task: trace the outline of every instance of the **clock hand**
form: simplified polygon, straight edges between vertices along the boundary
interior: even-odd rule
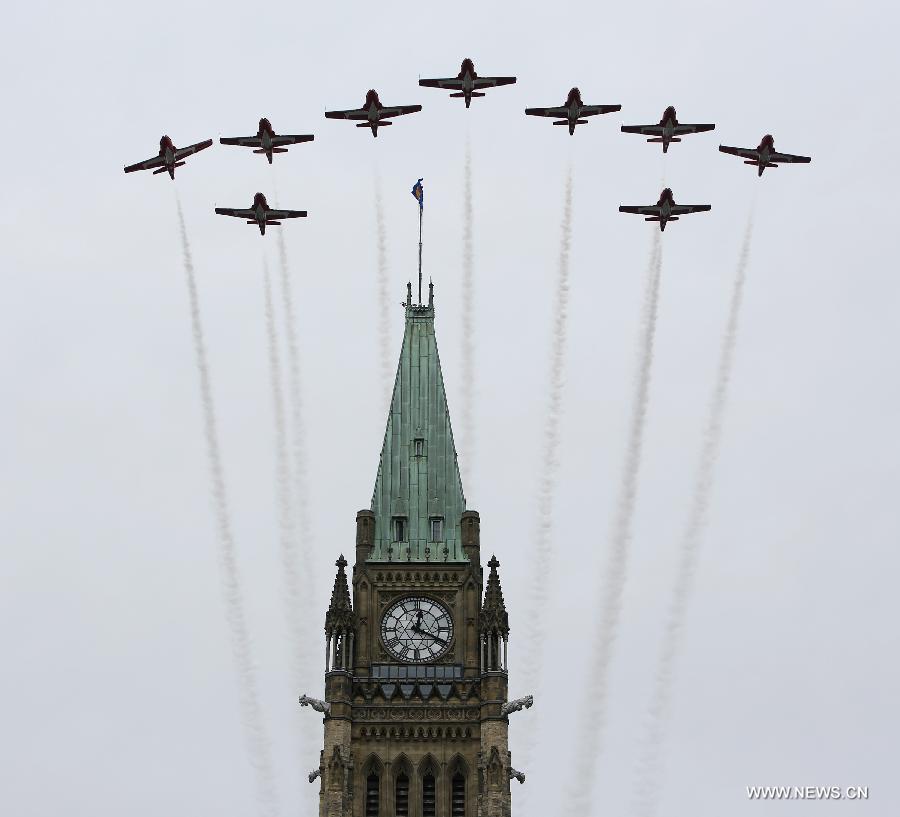
[[[443,644],[448,644],[447,640],[427,630],[422,629],[416,625],[413,625],[413,630],[421,634],[426,635],[439,642]]]

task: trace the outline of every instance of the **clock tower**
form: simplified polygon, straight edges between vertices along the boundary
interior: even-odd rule
[[[355,559],[350,578],[343,554],[339,557],[330,606],[325,617],[325,700],[300,698],[324,714],[324,744],[318,768],[309,777],[320,781],[319,817],[511,817],[510,778],[525,776],[511,768],[508,741],[508,713],[531,705],[531,698],[508,703],[507,653],[509,625],[495,556],[483,567],[478,512],[466,509],[434,331],[433,287],[429,286],[428,305],[414,305],[407,287],[405,331],[371,506],[357,513]]]

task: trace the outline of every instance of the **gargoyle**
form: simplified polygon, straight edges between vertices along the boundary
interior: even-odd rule
[[[321,769],[316,769],[308,774],[309,783],[313,783],[317,778],[321,776]]]
[[[508,772],[510,779],[514,778],[517,779],[520,784],[523,784],[525,781],[525,774],[513,768],[514,767],[509,767]]]
[[[315,710],[326,714],[330,712],[330,703],[322,701],[321,700],[309,697],[304,694],[299,697],[299,702],[301,706],[310,706]]]
[[[524,708],[530,708],[533,704],[533,695],[528,695],[528,696],[508,702],[502,705],[500,714],[504,716],[514,712],[522,710]]]

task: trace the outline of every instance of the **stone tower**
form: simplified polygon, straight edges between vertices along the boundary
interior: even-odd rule
[[[510,779],[525,777],[511,768],[508,744],[508,713],[532,704],[530,698],[509,705],[507,665],[508,621],[495,557],[490,559],[486,586],[482,563],[478,512],[466,510],[434,331],[433,290],[429,287],[428,305],[412,305],[408,287],[405,331],[371,506],[357,513],[355,559],[349,585],[344,556],[338,558],[334,588],[325,620],[325,701],[300,698],[324,713],[324,745],[318,769],[309,778],[320,777],[320,817],[511,817]]]

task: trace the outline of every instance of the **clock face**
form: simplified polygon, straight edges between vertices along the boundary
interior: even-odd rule
[[[431,599],[422,597],[408,597],[395,602],[384,614],[381,627],[382,640],[387,650],[396,658],[405,662],[426,662],[435,660],[444,654],[449,648],[453,633],[453,625],[450,613],[443,605]]]

